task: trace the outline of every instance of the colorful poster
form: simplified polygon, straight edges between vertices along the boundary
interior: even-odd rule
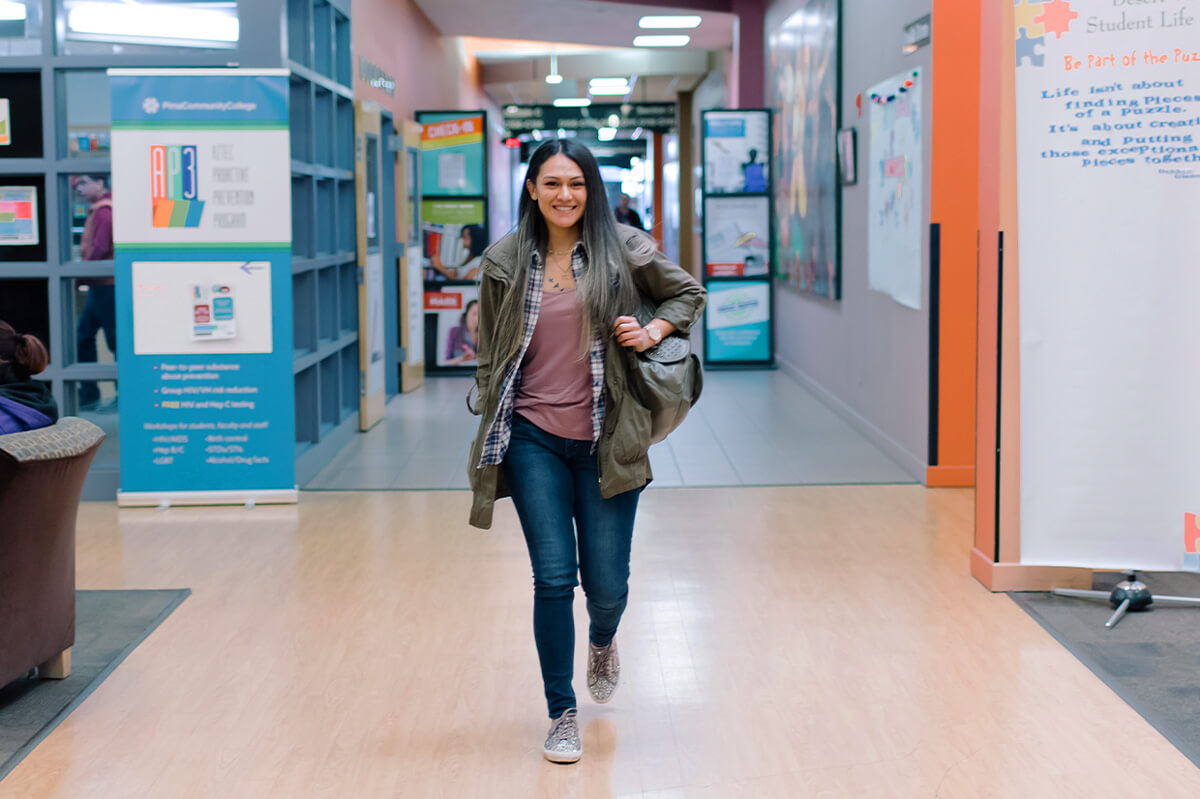
[[[482,196],[487,194],[485,163],[485,115],[481,112],[418,112],[417,119],[423,126],[421,137],[422,162],[421,169],[423,196]]]
[[[39,244],[39,229],[37,215],[38,204],[37,199],[37,186],[0,186],[0,246],[29,246]]]
[[[921,308],[922,268],[921,248],[924,223],[923,111],[921,70],[917,69],[894,77],[871,88],[867,93],[870,104],[870,143],[868,209],[868,285],[870,289],[890,295],[900,304],[913,309]]]
[[[708,298],[705,313],[705,357],[709,363],[764,363],[772,361],[770,284],[766,280],[753,281],[715,281],[707,284]]]
[[[292,298],[288,73],[284,70],[199,69],[195,70],[110,70],[113,116],[112,157],[118,341],[125,342],[119,358],[121,446],[121,504],[295,501],[295,438],[291,302]]]
[[[836,142],[839,114],[839,0],[781,0],[771,4],[766,16],[768,104],[774,109],[773,163],[777,231],[774,243],[776,275],[794,289],[832,299],[840,299],[840,267],[838,219],[840,199],[837,169]]]
[[[0,97],[0,146],[10,146],[12,143],[12,137],[9,99],[5,97]]]
[[[718,197],[706,197],[705,220],[705,248],[706,274],[711,277],[752,276],[769,274],[769,246],[770,238],[769,197]]]
[[[421,206],[422,232],[422,262],[426,281],[477,280],[482,253],[488,244],[484,200],[464,199],[460,200],[424,200]]]
[[[447,286],[435,291],[425,291],[425,308],[427,319],[435,319],[434,335],[429,342],[435,351],[426,353],[426,363],[434,363],[440,367],[473,367],[476,362],[479,317],[478,304],[479,290],[477,286]]]
[[[1200,415],[1195,412],[1200,394],[1200,355],[1196,327],[1200,280],[1191,214],[1200,204],[1200,32],[1193,6],[1182,0],[1140,4],[1095,0],[1032,2],[1015,2],[1016,107],[1019,247],[1021,554],[1023,563],[1119,569],[1178,570],[1185,562],[1178,534],[1200,513]]]
[[[765,193],[768,189],[770,163],[769,142],[769,114],[764,111],[708,111],[704,113],[704,162],[705,192],[709,194],[748,193]]]

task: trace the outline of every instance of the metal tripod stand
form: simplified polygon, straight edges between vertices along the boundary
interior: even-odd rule
[[[1092,599],[1107,599],[1116,610],[1105,624],[1106,628],[1112,629],[1128,611],[1142,611],[1156,602],[1164,604],[1196,607],[1200,607],[1200,597],[1189,597],[1152,594],[1146,584],[1138,579],[1136,569],[1124,572],[1126,578],[1109,593],[1103,591],[1059,588],[1053,589],[1052,594],[1059,596]]]

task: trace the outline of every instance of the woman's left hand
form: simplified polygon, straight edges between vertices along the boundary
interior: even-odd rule
[[[619,316],[614,323],[614,335],[620,345],[631,348],[640,353],[652,347],[654,343],[647,332],[633,316]]]

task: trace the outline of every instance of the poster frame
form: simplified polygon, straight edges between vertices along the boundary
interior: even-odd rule
[[[424,124],[423,119],[431,115],[458,114],[465,116],[480,116],[483,121],[483,140],[482,181],[485,192],[480,195],[467,195],[427,194],[422,191],[422,184],[418,182],[418,201],[422,206],[429,201],[481,201],[483,209],[484,227],[488,231],[489,239],[492,234],[487,223],[490,219],[490,207],[487,189],[490,182],[490,159],[488,113],[483,109],[421,109],[414,112],[414,118],[418,124]],[[467,376],[475,374],[475,366],[438,366],[435,360],[425,359],[425,375]],[[479,285],[477,280],[440,280],[424,282],[424,292],[436,291],[441,288],[465,285]],[[428,338],[431,320],[436,321],[436,316],[425,312],[425,324],[428,353]]]
[[[702,227],[701,240],[702,283],[706,286],[726,282],[760,282],[768,285],[768,359],[725,359],[713,360],[710,354],[711,331],[706,323],[704,327],[704,367],[711,369],[745,369],[776,368],[775,355],[776,329],[776,285],[774,256],[776,235],[774,184],[774,166],[767,170],[766,191],[760,192],[708,193],[707,163],[705,158],[708,114],[715,112],[726,114],[733,112],[767,114],[767,151],[773,158],[774,146],[773,111],[769,108],[742,108],[732,109],[719,107],[702,110],[700,114],[701,190]],[[759,276],[712,276],[708,275],[707,230],[707,209],[709,196],[716,198],[753,198],[766,197],[768,202],[769,231],[768,268],[766,274]]]

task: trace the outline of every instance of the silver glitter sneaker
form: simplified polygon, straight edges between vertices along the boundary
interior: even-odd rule
[[[587,675],[587,681],[590,694],[594,701],[600,704],[608,703],[614,694],[618,684],[620,673],[620,667],[617,646],[614,638],[607,647],[597,647],[589,642],[589,653]]]
[[[583,750],[577,719],[577,709],[570,709],[557,719],[553,720],[544,745],[543,752],[546,759],[556,763],[575,763],[581,758]]]

